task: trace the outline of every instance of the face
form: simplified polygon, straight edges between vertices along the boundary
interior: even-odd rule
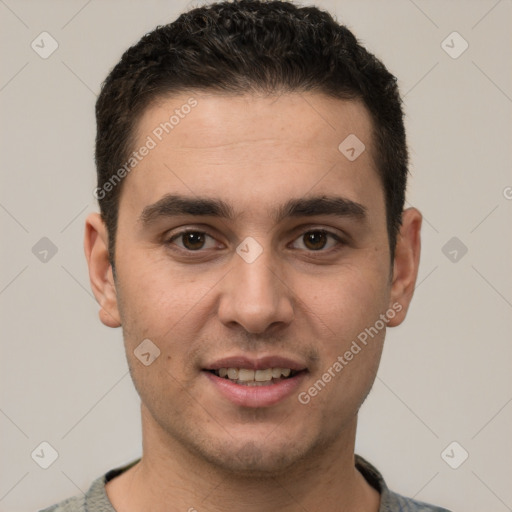
[[[197,93],[162,99],[146,111],[138,126],[135,148],[152,146],[125,178],[120,199],[115,261],[116,282],[103,266],[103,278],[94,279],[94,261],[105,261],[107,241],[103,225],[91,217],[86,237],[93,287],[102,307],[102,319],[108,326],[122,325],[129,367],[143,405],[144,429],[157,433],[163,445],[178,445],[190,453],[223,469],[265,474],[279,472],[349,438],[354,432],[357,412],[375,379],[386,327],[402,322],[410,297],[408,281],[414,281],[416,271],[409,255],[407,272],[400,266],[404,252],[398,248],[394,268],[390,260],[383,188],[376,169],[370,116],[361,104],[314,94],[291,93],[273,97],[231,96]],[[359,146],[338,147],[352,133],[366,148],[355,160]],[[168,134],[161,128],[177,108],[181,115]]]

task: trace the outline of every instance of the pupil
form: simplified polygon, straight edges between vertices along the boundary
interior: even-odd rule
[[[306,246],[310,249],[315,250],[319,250],[325,247],[327,241],[327,237],[325,233],[319,232],[309,232],[304,235],[304,242]]]
[[[203,233],[192,232],[184,235],[183,241],[184,245],[187,249],[196,250],[202,248],[205,242]]]

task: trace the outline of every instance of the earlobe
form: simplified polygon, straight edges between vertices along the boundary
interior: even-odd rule
[[[89,270],[89,277],[92,290],[100,306],[99,317],[102,323],[107,326],[115,328],[121,325],[120,317],[118,309],[116,289],[111,265],[109,260],[108,245],[108,235],[106,227],[99,213],[92,213],[87,217],[85,225],[84,248]]]
[[[393,273],[389,307],[394,308],[397,312],[396,316],[388,323],[390,327],[396,326],[402,323],[405,317],[414,292],[418,271],[421,245],[420,236],[422,217],[421,213],[415,208],[409,208],[402,213],[402,224],[397,239],[393,268]]]

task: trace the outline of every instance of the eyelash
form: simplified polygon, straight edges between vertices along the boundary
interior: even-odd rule
[[[313,255],[322,253],[324,254],[333,252],[340,249],[340,248],[347,243],[338,235],[328,230],[318,228],[320,229],[309,229],[303,232],[292,241],[292,243],[302,239],[307,233],[320,233],[325,235],[336,242],[335,246],[328,249],[321,248],[317,250],[297,249],[298,250],[303,250]],[[174,241],[190,233],[199,234],[216,241],[215,238],[204,231],[192,229],[187,229],[174,234],[164,242],[169,246],[173,245],[177,247],[177,250],[190,254],[197,253],[199,254],[209,249],[191,250],[177,245]]]

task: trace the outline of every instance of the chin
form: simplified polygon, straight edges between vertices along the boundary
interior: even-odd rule
[[[236,473],[237,477],[244,476],[255,478],[265,478],[274,477],[287,471],[300,459],[304,456],[296,448],[289,445],[278,448],[267,446],[263,438],[261,442],[250,441],[242,444],[237,449],[234,442],[228,448],[224,447],[220,453],[202,453],[202,457],[207,460],[216,467],[223,470],[228,473]]]

